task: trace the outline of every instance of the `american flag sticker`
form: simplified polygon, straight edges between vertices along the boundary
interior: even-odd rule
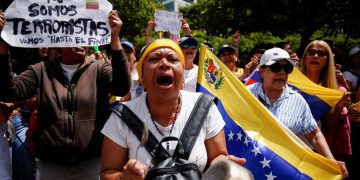
[[[86,9],[99,9],[99,2],[95,1],[86,1]]]

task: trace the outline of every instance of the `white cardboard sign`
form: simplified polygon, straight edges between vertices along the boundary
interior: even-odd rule
[[[155,13],[155,22],[156,24],[155,31],[169,32],[172,34],[177,34],[181,29],[181,24],[182,26],[181,20],[183,17],[181,13],[178,13],[161,10],[157,10]]]
[[[112,9],[112,4],[105,0],[14,0],[14,2],[9,6],[5,12],[5,25],[3,31],[1,32],[1,36],[10,46],[33,48],[42,47],[67,47],[90,46],[96,46],[110,43],[111,35],[111,31],[108,20],[109,13]]]

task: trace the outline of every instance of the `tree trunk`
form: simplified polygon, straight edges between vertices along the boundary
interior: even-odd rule
[[[301,34],[301,40],[299,49],[297,51],[298,56],[301,57],[303,56],[304,51],[310,40],[311,34],[312,36],[313,31],[309,30],[305,31],[304,30]]]

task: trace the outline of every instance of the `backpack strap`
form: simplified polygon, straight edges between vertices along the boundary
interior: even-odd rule
[[[194,144],[200,131],[203,124],[207,116],[209,110],[215,98],[214,96],[206,94],[201,94],[196,103],[191,113],[180,137],[180,140],[183,146],[184,153],[180,152],[176,149],[173,157],[181,157],[185,159],[188,159]],[[111,109],[111,110],[121,118],[133,132],[135,134],[139,141],[141,141],[141,139],[143,128],[143,123],[127,106],[122,104],[118,104],[118,105]],[[154,157],[156,162],[159,162],[171,156],[163,147],[158,145],[159,142],[152,133],[148,130],[148,140],[146,143],[145,147],[150,154]]]
[[[144,125],[143,123],[134,112],[125,105],[121,104],[118,104],[118,105],[111,109],[111,111],[112,111],[120,117],[122,121],[126,123],[129,129],[133,130],[132,131],[138,139],[140,141],[141,141],[142,133]],[[145,147],[150,154],[154,157],[156,162],[160,162],[161,160],[165,159],[171,155],[163,148],[159,148],[157,147],[159,143],[159,142],[153,134],[148,129],[148,139],[145,145]],[[158,149],[156,156],[155,153],[155,149]],[[161,147],[163,146],[158,146]]]
[[[184,152],[184,156],[181,158],[188,159],[189,156],[195,143],[199,133],[206,118],[213,101],[214,101],[215,97],[209,94],[201,94],[196,103],[192,111],[184,128],[180,137],[180,140],[183,146]],[[179,153],[178,156],[182,156]]]

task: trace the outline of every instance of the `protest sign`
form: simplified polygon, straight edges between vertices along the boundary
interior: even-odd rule
[[[111,35],[111,31],[108,20],[109,13],[112,9],[112,5],[106,0],[93,0],[89,1],[67,0],[14,0],[14,2],[9,6],[5,12],[5,25],[3,30],[1,33],[1,37],[11,46],[32,48],[41,47],[67,47],[90,46],[96,46],[110,43]]]
[[[181,27],[181,20],[183,17],[181,13],[170,12],[162,10],[157,10],[155,13],[155,22],[156,24],[155,31],[168,32],[169,32],[172,34],[176,34],[180,31]]]

